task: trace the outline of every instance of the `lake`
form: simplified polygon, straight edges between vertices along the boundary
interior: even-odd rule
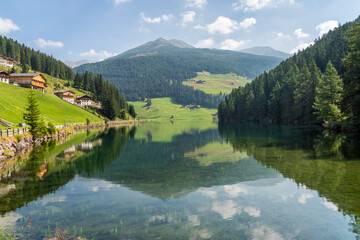
[[[250,124],[220,125],[209,122],[176,121],[172,122],[147,122],[135,127],[113,128],[104,131],[80,133],[65,142],[50,142],[33,150],[26,160],[19,159],[19,166],[3,174],[0,184],[0,229],[18,239],[49,239],[57,235],[82,237],[78,239],[271,239],[360,239],[360,139],[356,136],[323,132],[322,128],[291,126],[269,126]]]

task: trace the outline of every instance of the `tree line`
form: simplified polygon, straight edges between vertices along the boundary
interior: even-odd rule
[[[61,61],[57,60],[51,56],[45,54],[39,51],[35,51],[35,50],[17,42],[17,41],[10,38],[4,36],[0,36],[0,54],[6,57],[10,57],[18,62],[23,66],[28,66],[32,70],[45,73],[54,77],[68,80],[72,80],[74,76],[73,70]]]
[[[298,124],[311,123],[324,123],[330,127],[348,126],[352,128],[360,129],[360,55],[359,51],[360,41],[360,17],[355,21],[343,25],[316,40],[314,45],[286,60],[273,70],[263,73],[252,82],[244,87],[236,89],[220,103],[218,108],[220,121],[245,121]]]
[[[106,117],[111,120],[118,118],[122,119],[126,119],[128,112],[134,119],[136,116],[135,110],[133,105],[127,103],[124,97],[120,94],[119,90],[115,86],[104,80],[102,74],[95,74],[86,71],[84,74],[78,73],[74,77],[73,85],[75,88],[90,92],[94,100],[101,102],[102,109],[101,107],[102,114]]]

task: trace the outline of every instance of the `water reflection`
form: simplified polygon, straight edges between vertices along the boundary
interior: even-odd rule
[[[21,229],[27,219],[32,218],[32,227],[21,231],[22,237],[28,239],[41,239],[52,236],[57,223],[69,228],[69,233],[89,239],[354,239],[359,229],[359,179],[358,143],[355,138],[343,135],[324,134],[318,129],[242,125],[217,127],[200,123],[147,123],[137,128],[108,129],[104,132],[77,135],[75,139],[61,144],[52,143],[35,150],[25,164],[1,181],[0,208],[2,216],[0,226],[4,226],[4,220]],[[349,222],[353,228],[348,231]]]

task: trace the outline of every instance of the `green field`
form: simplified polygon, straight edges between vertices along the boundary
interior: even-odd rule
[[[197,77],[183,82],[184,85],[193,87],[197,89],[201,90],[208,94],[212,94],[217,95],[221,92],[222,93],[228,94],[233,90],[231,89],[236,88],[240,86],[245,86],[245,84],[251,82],[244,77],[238,76],[235,74],[212,74],[205,72],[200,72]],[[204,84],[197,84],[196,81],[201,81],[206,81],[206,83]]]
[[[39,104],[40,110],[43,117],[46,122],[52,122],[56,125],[63,124],[65,119],[66,123],[75,123],[86,122],[86,118],[88,118],[93,122],[101,122],[102,120],[90,113],[89,113],[82,109],[66,102],[57,97],[53,94],[43,93],[39,91],[34,91]],[[0,83],[0,118],[4,119],[8,121],[16,124],[21,121],[22,112],[25,108],[27,104],[27,97],[29,93],[30,89],[23,88],[7,84]]]
[[[210,109],[204,108],[196,109],[192,110],[187,108],[181,108],[181,105],[172,103],[170,98],[155,98],[151,100],[153,104],[149,107],[146,106],[146,102],[129,102],[129,104],[133,104],[135,108],[137,115],[138,119],[153,119],[174,120],[213,120],[213,115],[217,113],[217,109]]]

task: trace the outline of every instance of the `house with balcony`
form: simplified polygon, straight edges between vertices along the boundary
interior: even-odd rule
[[[11,73],[10,76],[9,83],[15,85],[20,86],[26,88],[36,89],[40,90],[44,93],[45,85],[45,84],[47,80],[42,73]]]

